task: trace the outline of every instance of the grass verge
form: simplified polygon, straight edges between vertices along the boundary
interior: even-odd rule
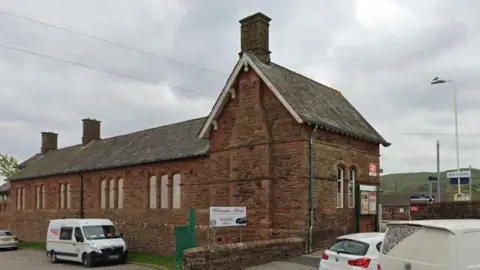
[[[145,265],[158,267],[159,266],[174,270],[181,269],[176,266],[175,257],[173,256],[163,256],[161,257],[153,255],[143,253],[135,252],[129,252],[129,261],[133,263],[145,264]],[[19,241],[19,247],[25,249],[37,250],[42,251],[46,250],[46,246],[44,242],[27,242]]]

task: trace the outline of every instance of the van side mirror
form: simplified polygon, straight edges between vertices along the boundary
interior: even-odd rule
[[[120,233],[120,237],[123,238],[124,237],[123,233]]]
[[[77,236],[75,237],[76,241],[76,242],[83,243],[84,242],[84,238],[81,236]]]

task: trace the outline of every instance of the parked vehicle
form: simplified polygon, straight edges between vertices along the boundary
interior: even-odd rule
[[[379,260],[379,270],[399,269],[444,270],[457,270],[480,269],[480,258],[476,249],[480,240],[480,219],[459,219],[457,220],[429,220],[407,221],[393,221],[388,224],[385,239],[382,245]]]
[[[375,232],[373,233],[360,233],[345,235],[337,238],[335,243],[326,250],[323,254],[319,266],[319,270],[350,270],[354,269],[377,270],[378,257],[380,248],[385,235],[384,233],[379,233]]]
[[[0,249],[2,250],[6,249],[17,250],[18,248],[18,238],[9,231],[7,230],[0,230]]]
[[[46,243],[46,254],[51,263],[57,263],[61,260],[73,261],[82,263],[84,267],[91,267],[97,264],[106,263],[126,263],[128,256],[128,250],[122,234],[119,233],[112,222],[107,219],[58,219],[56,220],[51,220],[48,227]]]

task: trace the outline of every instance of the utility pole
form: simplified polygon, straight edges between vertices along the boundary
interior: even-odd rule
[[[437,199],[439,203],[441,200],[441,187],[440,170],[440,143],[438,139],[436,144],[437,160]]]

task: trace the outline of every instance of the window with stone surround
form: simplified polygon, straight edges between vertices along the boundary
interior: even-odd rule
[[[355,190],[356,176],[356,172],[354,168],[350,168],[349,171],[348,191],[348,204],[349,208],[354,208],[355,206]]]
[[[46,197],[46,187],[45,185],[41,185],[42,203],[41,201],[42,205],[42,209],[46,209],[47,206],[46,205],[47,202]]]
[[[45,203],[46,201],[45,197],[45,193],[46,189],[45,190],[45,185],[37,185],[35,190],[36,202],[36,209],[44,209],[46,208]]]
[[[59,196],[59,203],[60,209],[70,208],[71,199],[70,196],[70,184],[62,183],[61,185],[60,183]]]
[[[111,209],[115,208],[115,179],[110,179],[109,184],[109,208]]]
[[[16,202],[17,210],[20,210],[22,206],[21,207],[22,203],[21,205],[22,192],[21,188],[17,188],[16,191],[17,191]]]
[[[107,181],[108,180],[104,179],[101,181],[100,198],[100,203],[101,209],[106,209],[107,201],[106,202],[107,190]]]
[[[344,194],[343,190],[344,186],[344,172],[343,168],[339,167],[337,167],[337,172],[336,191],[336,202],[337,208],[343,208],[344,200]]]
[[[120,209],[122,209],[124,205],[124,182],[123,178],[120,178],[118,181],[118,206],[116,206]]]
[[[69,182],[67,185],[66,183],[66,208],[69,209],[71,208],[71,186]]]
[[[16,189],[17,190],[17,194],[16,199],[17,210],[25,209],[25,197],[26,199],[25,192],[25,188],[23,187],[21,187]]]
[[[180,174],[176,173],[178,174],[173,175],[173,208],[181,208],[181,185],[180,187],[181,182],[181,178]]]
[[[169,207],[168,204],[169,204],[168,191],[168,175],[166,174],[161,176],[161,208],[163,208],[165,209]]]
[[[157,207],[157,177],[154,175],[149,178],[149,208],[152,209],[156,209]]]

